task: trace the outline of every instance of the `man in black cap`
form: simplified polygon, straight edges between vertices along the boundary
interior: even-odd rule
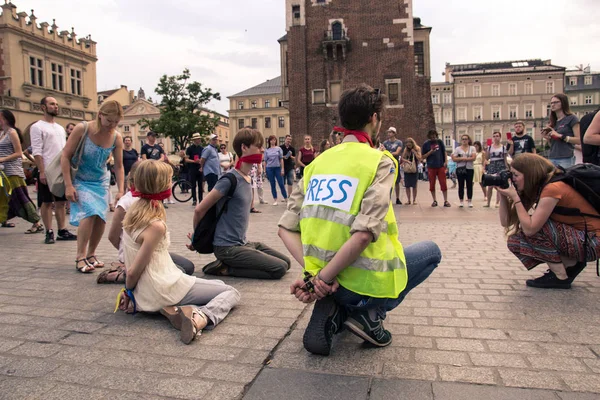
[[[149,159],[158,160],[162,160],[164,157],[164,149],[160,145],[156,143],[157,134],[150,130],[147,134],[147,143],[143,145],[141,151],[141,155],[143,160]]]

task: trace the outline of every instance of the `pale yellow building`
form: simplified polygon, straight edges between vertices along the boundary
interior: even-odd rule
[[[473,140],[482,142],[485,146],[487,139],[492,137],[492,133],[496,131],[502,132],[505,140],[505,132],[514,132],[514,124],[518,119],[525,122],[525,131],[537,141],[541,140],[540,131],[547,123],[550,107],[550,100],[553,95],[564,91],[565,68],[553,65],[550,60],[533,59],[501,62],[465,64],[455,65],[447,64],[445,74],[446,82],[453,85],[454,105],[454,118],[453,122],[455,139],[463,134],[469,134]],[[432,91],[432,97],[437,95]]]
[[[137,99],[135,95],[133,90],[128,90],[127,85],[121,85],[120,88],[109,90],[103,91],[99,91],[97,97],[98,107],[105,101],[115,100],[119,102],[124,109],[131,105]],[[146,98],[143,96],[138,96],[141,98]],[[140,92],[144,93],[143,92],[140,88]]]
[[[45,96],[55,97],[60,107],[57,122],[63,126],[70,122],[95,119],[97,111],[96,70],[96,44],[90,36],[79,38],[73,30],[60,30],[56,23],[40,22],[33,13],[17,12],[16,6],[9,2],[1,5],[0,26],[0,106],[11,110],[16,116],[17,126],[23,129],[42,118],[43,114],[41,110],[40,101]],[[69,21],[69,26],[73,23],[78,21]]]
[[[257,129],[267,138],[274,134],[278,139],[278,143],[283,144],[286,135],[290,134],[289,110],[283,106],[282,97],[282,88],[281,77],[276,77],[265,82],[236,94],[228,97],[230,101],[229,119],[234,133],[247,126]]]
[[[219,118],[218,124],[214,131],[214,132],[218,137],[219,144],[226,144],[229,149],[232,142],[230,128],[229,117],[219,113],[215,111],[210,110],[206,108],[201,108],[201,115],[206,115],[212,118]]]

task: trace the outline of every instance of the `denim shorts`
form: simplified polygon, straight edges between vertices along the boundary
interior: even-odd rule
[[[285,172],[284,179],[284,183],[290,186],[292,186],[294,183],[294,177],[295,173],[294,169],[288,170],[290,171]]]

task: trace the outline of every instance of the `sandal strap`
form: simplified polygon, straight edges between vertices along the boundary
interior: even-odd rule
[[[94,270],[94,266],[88,263],[87,259],[85,258],[80,259],[76,260],[76,267],[77,271],[84,273],[86,273]],[[79,264],[79,263],[83,261],[85,262],[85,265],[80,267]]]

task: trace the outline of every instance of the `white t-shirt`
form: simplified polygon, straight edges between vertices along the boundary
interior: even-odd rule
[[[116,208],[121,207],[125,212],[140,198],[134,198],[131,192],[127,192],[126,194],[121,197],[117,203]],[[123,231],[121,231],[119,246],[118,254],[118,258],[121,263],[124,263],[124,251],[122,237],[123,239]]]
[[[219,161],[221,163],[226,162],[233,163],[233,157],[231,153],[229,151],[226,155],[221,152],[218,153]],[[223,167],[222,165],[221,167],[221,172],[222,174],[226,172]],[[230,165],[230,169],[233,168],[233,165]]]
[[[41,156],[45,167],[62,151],[66,144],[66,133],[63,127],[57,123],[51,123],[41,120],[31,126],[30,130],[30,134],[33,156]]]
[[[458,146],[460,147],[455,148],[453,152],[453,155],[460,157],[471,157],[476,154],[476,150],[474,146],[470,146],[468,151],[465,151],[462,147]],[[457,167],[465,167],[468,169],[473,169],[473,161],[457,161]]]

